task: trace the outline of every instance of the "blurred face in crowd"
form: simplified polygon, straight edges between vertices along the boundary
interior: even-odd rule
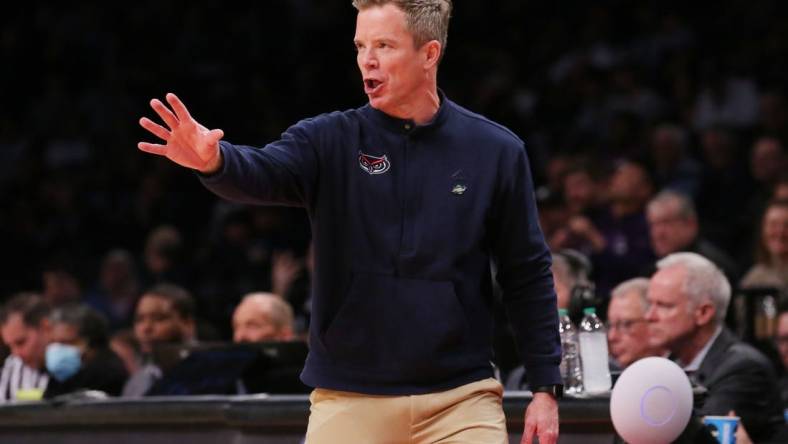
[[[91,350],[87,340],[79,335],[79,331],[77,326],[62,322],[54,322],[51,327],[51,342],[54,342],[71,345],[76,347],[80,350],[83,360],[91,360],[96,351]]]
[[[751,171],[754,178],[761,182],[771,182],[782,172],[786,165],[782,147],[778,139],[769,137],[765,137],[758,140],[753,147],[750,160],[751,164]]]
[[[76,277],[66,271],[58,270],[49,270],[42,273],[42,284],[43,288],[42,295],[51,305],[55,306],[79,300],[81,293],[80,285]]]
[[[134,281],[134,268],[131,259],[120,253],[116,253],[106,258],[103,262],[100,273],[100,279],[103,287],[110,290],[122,289],[125,286]]]
[[[136,309],[134,324],[134,332],[143,353],[151,353],[154,344],[163,343],[173,343],[182,342],[188,339],[193,328],[193,320],[182,318],[173,306],[171,301],[153,294],[144,294],[140,300]]]
[[[38,327],[34,327],[26,325],[23,320],[22,315],[18,313],[11,313],[0,329],[3,341],[10,350],[11,354],[18,357],[29,367],[36,369],[42,369],[44,366],[45,352],[46,348],[50,341],[50,328],[49,321],[45,319],[41,321]]]
[[[81,350],[83,354],[87,351],[88,345],[87,341],[83,338],[79,336],[79,331],[77,326],[61,322],[56,322],[52,324],[51,335],[51,342],[55,342],[65,344],[76,346]]]
[[[703,321],[699,315],[700,305],[710,305],[710,300],[700,304],[694,304],[682,289],[686,271],[682,266],[675,265],[657,271],[651,278],[647,297],[649,307],[646,313],[646,318],[650,324],[650,345],[656,347],[663,347],[672,351],[677,351],[687,344],[695,334]]]
[[[652,137],[651,151],[657,167],[668,168],[674,166],[681,158],[682,148],[676,137],[670,129],[662,128],[656,130]]]
[[[580,212],[589,207],[594,203],[597,187],[595,182],[587,172],[583,171],[574,171],[567,174],[564,178],[563,184],[564,188],[564,197],[567,204],[572,211],[576,212]]]
[[[714,169],[723,169],[731,165],[734,160],[734,150],[732,142],[728,134],[717,129],[708,129],[701,136],[701,146],[705,162]]]
[[[275,319],[274,311],[270,300],[262,298],[250,297],[244,299],[238,306],[235,311],[233,317],[233,336],[234,342],[286,341],[292,339],[293,334],[291,326],[283,325]]]
[[[774,200],[788,200],[788,182],[782,182],[777,184],[774,188],[773,195]]]
[[[680,251],[690,245],[696,238],[698,230],[697,221],[693,218],[686,218],[681,215],[678,202],[671,200],[655,202],[648,206],[647,213],[652,247],[659,258],[674,252]]]
[[[608,308],[608,340],[610,352],[613,357],[622,367],[626,367],[641,358],[655,355],[654,348],[649,343],[649,325],[645,318],[645,308],[640,296],[637,291],[631,291],[611,299]]]
[[[788,205],[772,205],[766,212],[763,223],[763,241],[767,251],[772,258],[777,258],[788,259]]]
[[[609,186],[609,192],[611,200],[628,204],[639,204],[644,203],[649,197],[651,193],[651,188],[647,178],[647,174],[643,168],[637,164],[626,162],[619,166],[611,178]]]
[[[788,370],[788,312],[782,312],[778,318],[777,333],[777,344],[784,369]]]
[[[381,6],[370,6],[358,12],[354,42],[357,50],[357,61],[364,84],[364,90],[369,99],[371,106],[392,116],[403,118],[409,117],[407,108],[421,99],[425,92],[429,90],[437,65],[437,57],[440,51],[440,44],[435,41],[428,42],[417,49],[413,36],[407,27],[405,13],[392,3]]]

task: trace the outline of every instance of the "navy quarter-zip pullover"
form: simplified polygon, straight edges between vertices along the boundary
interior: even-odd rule
[[[200,178],[210,190],[229,200],[251,204],[275,204],[305,207],[311,220],[315,257],[309,354],[301,377],[305,384],[315,387],[371,394],[397,395],[418,394],[448,389],[491,376],[492,282],[490,259],[496,260],[497,277],[531,385],[561,384],[558,368],[561,357],[555,294],[552,285],[550,254],[539,226],[531,176],[523,142],[510,131],[447,100],[441,92],[441,106],[431,122],[421,125],[391,117],[370,106],[308,118],[289,128],[279,140],[260,149],[220,142],[224,164],[218,173]]]

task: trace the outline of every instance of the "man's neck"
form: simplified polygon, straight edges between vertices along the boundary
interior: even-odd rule
[[[423,90],[414,91],[409,100],[388,112],[391,116],[403,119],[408,119],[413,120],[416,125],[422,125],[431,121],[434,117],[440,107],[440,97],[438,93],[436,84],[432,83],[429,87]]]
[[[718,326],[713,322],[704,326],[686,343],[676,352],[676,356],[683,366],[690,364],[696,356],[704,347],[714,335]]]

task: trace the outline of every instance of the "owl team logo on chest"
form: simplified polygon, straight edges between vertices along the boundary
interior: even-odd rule
[[[380,157],[368,155],[360,151],[358,158],[361,169],[371,175],[382,174],[388,171],[391,165],[391,164],[386,155]]]

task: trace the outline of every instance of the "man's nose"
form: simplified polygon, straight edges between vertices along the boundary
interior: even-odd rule
[[[373,69],[378,67],[378,61],[376,56],[373,50],[364,50],[360,56],[362,60],[362,64],[365,68],[369,69]]]

